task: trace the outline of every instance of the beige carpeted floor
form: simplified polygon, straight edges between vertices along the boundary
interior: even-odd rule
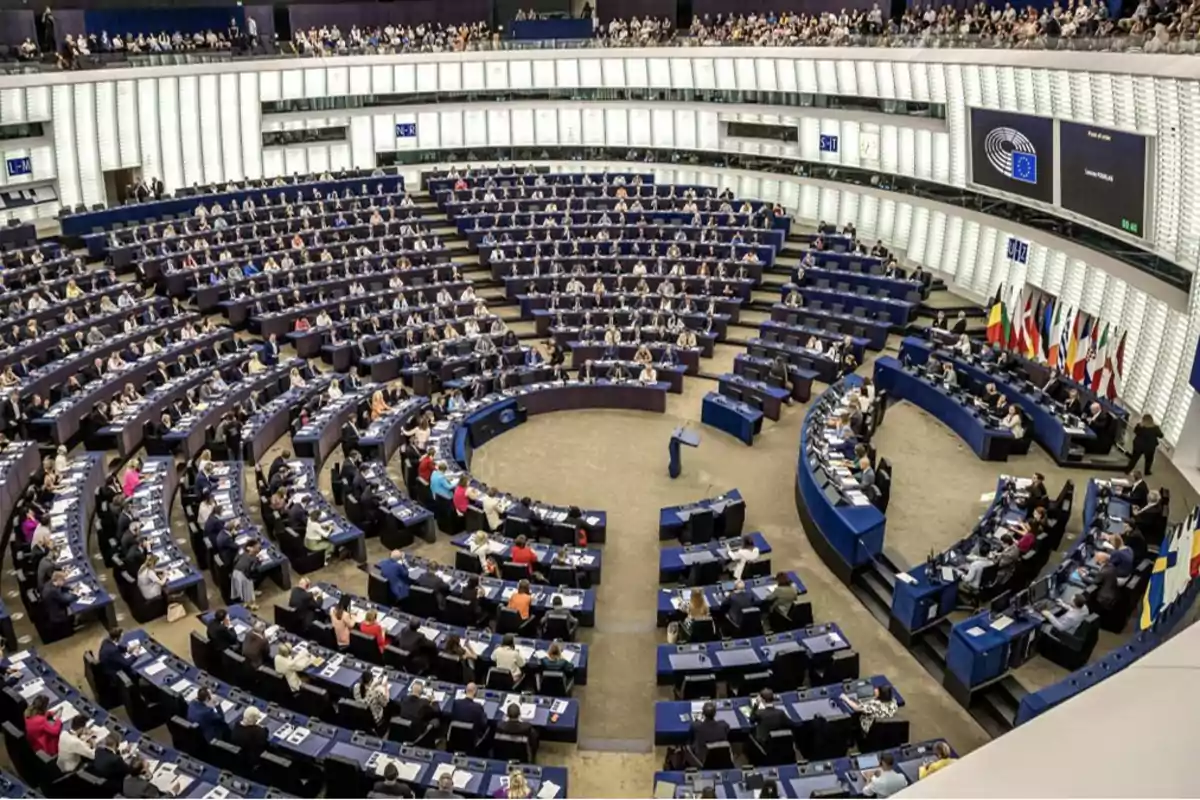
[[[590,684],[576,691],[581,703],[580,745],[545,745],[541,761],[570,767],[571,796],[640,797],[652,792],[651,773],[661,765],[662,753],[653,747],[653,702],[667,696],[654,680],[654,649],[665,637],[655,626],[658,508],[712,495],[736,486],[747,499],[746,529],[762,531],[773,546],[772,566],[797,570],[807,588],[817,621],[837,620],[861,656],[863,674],[886,674],[905,697],[914,738],[944,736],[963,754],[985,743],[984,732],[831,574],[809,548],[792,503],[796,451],[803,406],[789,408],[779,423],[768,422],[752,448],[698,423],[702,396],[716,384],[692,377],[680,397],[671,394],[666,415],[612,411],[576,411],[536,417],[476,451],[472,471],[489,484],[553,501],[607,509],[609,513],[609,541],[604,545],[605,573],[598,595],[596,628],[583,630],[582,640],[592,646]],[[891,408],[875,444],[893,462],[895,480],[888,517],[886,549],[901,564],[917,562],[931,549],[942,550],[966,532],[984,508],[979,495],[994,490],[997,474],[1043,471],[1053,492],[1067,477],[1083,488],[1087,473],[1058,470],[1040,450],[1005,465],[982,463],[945,427],[921,411],[905,404]],[[102,632],[95,626],[69,640],[41,649],[63,674],[83,687],[82,651],[97,646]],[[667,477],[667,442],[672,429],[687,419],[701,431],[701,447],[684,452],[684,474],[674,482]],[[187,657],[187,634],[197,623],[190,617],[178,623],[155,622],[148,630],[177,653]],[[1196,498],[1164,458],[1152,482],[1172,488],[1177,516]],[[341,563],[314,575],[362,594],[366,577],[351,564]],[[1061,676],[1062,671],[1038,658],[1019,671],[1020,679],[1034,689]],[[708,372],[724,372],[740,348],[721,346],[704,367]],[[11,574],[0,579],[9,610],[22,611]],[[421,554],[450,560],[450,546],[445,541],[413,548]],[[26,643],[32,631],[26,620],[17,620],[18,632]],[[269,589],[261,602],[267,610],[279,594]],[[1106,635],[1096,653],[1101,654],[1119,638]],[[370,542],[371,560],[384,555],[377,541]],[[182,535],[182,516],[176,509],[175,524]],[[248,497],[254,498],[252,480],[247,480]],[[328,468],[321,479],[328,494]],[[1079,529],[1078,513],[1070,529]]]

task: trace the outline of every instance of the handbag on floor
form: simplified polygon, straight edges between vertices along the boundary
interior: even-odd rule
[[[179,602],[172,602],[168,604],[166,617],[168,622],[175,622],[186,617],[186,610],[183,604]]]
[[[675,621],[668,623],[667,630],[667,644],[677,644],[679,639],[680,627],[679,623]]]

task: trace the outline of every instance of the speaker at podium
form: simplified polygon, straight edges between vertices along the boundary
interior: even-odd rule
[[[689,429],[685,426],[681,426],[673,431],[669,444],[669,476],[673,479],[678,478],[681,473],[681,447],[685,445],[691,447],[698,447],[700,440],[700,432]]]

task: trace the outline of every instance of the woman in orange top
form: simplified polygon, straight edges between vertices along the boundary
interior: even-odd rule
[[[381,654],[382,654],[387,645],[387,638],[384,630],[377,620],[378,615],[376,611],[372,609],[367,612],[363,621],[359,626],[359,630],[363,633],[375,638]]]
[[[517,590],[510,597],[507,604],[508,608],[516,610],[520,615],[523,620],[529,619],[531,611],[532,599],[529,581],[523,580],[518,583]]]
[[[384,397],[382,391],[377,391],[372,394],[370,401],[370,417],[372,421],[376,420],[391,410]]]

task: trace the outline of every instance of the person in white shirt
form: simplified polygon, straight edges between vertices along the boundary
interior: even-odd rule
[[[1070,604],[1065,612],[1056,616],[1053,611],[1048,609],[1042,612],[1047,621],[1047,627],[1072,636],[1090,613],[1086,603],[1085,595],[1081,592],[1074,595]]]
[[[285,642],[279,645],[274,661],[274,669],[284,677],[293,692],[298,692],[301,686],[301,681],[299,674],[312,663],[312,659],[307,650],[293,651],[291,645]]]
[[[657,382],[657,372],[651,364],[644,365],[638,378],[641,383],[646,384],[652,384]]]
[[[1019,408],[1015,405],[1008,406],[1008,412],[1001,422],[1002,426],[1010,430],[1017,439],[1023,438],[1025,432],[1022,414]]]
[[[730,548],[728,555],[734,580],[741,580],[746,564],[756,561],[760,554],[759,549],[755,546],[753,538],[750,534],[744,534],[741,538],[740,546],[735,550]]]
[[[482,569],[486,569],[487,565],[487,559],[490,553],[490,538],[487,532],[482,530],[474,532],[467,541],[467,548],[471,555],[475,555],[479,560]]]
[[[65,773],[76,771],[80,766],[82,760],[92,761],[95,756],[94,738],[86,733],[89,721],[81,714],[72,718],[68,726],[62,730],[59,737],[57,763],[60,770]]]
[[[526,665],[526,660],[516,648],[514,634],[505,634],[500,645],[493,654],[493,661],[497,669],[509,671],[512,675],[515,684],[521,680],[522,674],[522,668]]]
[[[482,509],[489,527],[493,531],[499,531],[503,524],[503,512],[504,508],[502,500],[488,489],[484,487],[481,502]]]

